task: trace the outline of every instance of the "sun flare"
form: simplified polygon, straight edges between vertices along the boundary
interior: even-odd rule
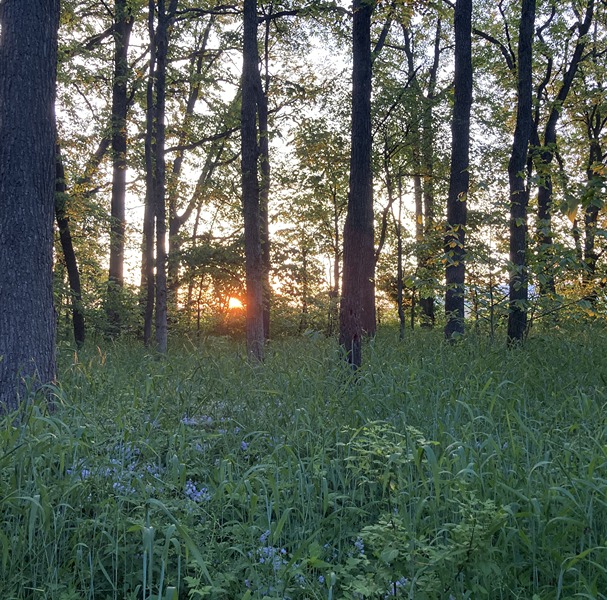
[[[244,309],[244,306],[240,299],[239,299],[235,297],[230,297],[228,301],[228,309],[231,310],[240,310]]]

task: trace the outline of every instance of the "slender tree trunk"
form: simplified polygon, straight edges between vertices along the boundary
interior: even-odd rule
[[[263,315],[264,335],[265,341],[270,339],[270,319],[272,290],[270,283],[271,261],[271,249],[269,229],[269,200],[271,169],[269,153],[268,106],[268,98],[270,79],[268,62],[269,58],[269,34],[271,10],[270,4],[270,13],[266,21],[264,47],[265,79],[263,83],[259,75],[257,107],[258,115],[259,139],[260,195],[260,226],[262,261],[263,295]]]
[[[106,309],[108,320],[108,334],[119,335],[121,322],[121,291],[124,286],[124,260],[126,219],[125,212],[127,155],[127,114],[129,101],[127,90],[127,84],[129,72],[128,53],[131,32],[134,20],[127,6],[126,0],[115,0],[114,7],[115,20],[114,25],[114,71],[112,93],[111,137],[113,172],[111,203],[110,247],[108,294]]]
[[[3,2],[0,6],[0,141],[0,201],[3,207],[0,222],[0,392],[0,412],[15,410],[26,395],[25,381],[30,380],[34,387],[51,382],[55,376],[55,315],[53,305],[53,232],[56,158],[54,110],[59,12],[59,0],[32,0],[28,2]]]
[[[519,30],[517,95],[518,95],[517,113],[513,144],[508,169],[510,192],[510,247],[509,310],[507,337],[510,344],[523,341],[527,326],[528,275],[527,256],[527,212],[529,193],[525,180],[525,167],[527,163],[530,138],[533,124],[532,105],[532,54],[536,4],[535,0],[523,0]]]
[[[80,274],[71,236],[70,221],[66,211],[66,203],[68,198],[64,167],[61,156],[59,146],[57,146],[56,163],[55,202],[55,216],[59,232],[61,246],[66,267],[70,289],[70,301],[74,339],[77,347],[82,347],[85,340],[85,324],[82,301]]]
[[[398,219],[396,224],[397,244],[397,308],[399,320],[399,340],[404,340],[405,324],[405,316],[403,304],[403,254],[402,231],[402,178],[399,174],[398,181]]]
[[[583,57],[587,41],[587,35],[593,19],[594,11],[594,0],[588,0],[583,21],[577,22],[578,38],[570,62],[564,74],[562,82],[552,106],[544,131],[544,138],[539,154],[539,161],[538,172],[541,181],[538,191],[537,234],[539,252],[545,263],[546,272],[540,284],[540,294],[554,294],[556,289],[554,273],[552,219],[552,200],[553,190],[551,172],[551,164],[553,160],[557,143],[557,126],[562,110]],[[538,143],[536,132],[536,144]]]
[[[446,275],[445,309],[447,320],[445,328],[445,337],[450,340],[455,335],[464,333],[465,232],[467,217],[467,197],[469,186],[470,117],[472,101],[471,21],[472,0],[457,0],[455,10],[455,100],[453,113],[451,169],[447,205],[447,229],[445,237]]]
[[[154,192],[154,202],[156,226],[156,284],[155,311],[156,345],[159,352],[166,353],[168,336],[167,307],[167,252],[166,247],[167,239],[166,208],[165,123],[166,74],[169,37],[169,28],[176,9],[177,0],[171,0],[167,11],[166,0],[158,0],[158,24],[155,38],[156,46],[155,101],[155,139],[156,137],[154,167],[155,171]]]
[[[440,45],[442,33],[442,22],[439,17],[436,26],[433,63],[430,71],[427,95],[424,101],[422,116],[421,140],[422,156],[422,184],[424,215],[424,236],[426,251],[421,261],[424,288],[420,293],[419,303],[421,311],[422,327],[432,328],[435,323],[435,300],[431,285],[433,271],[431,265],[434,254],[432,248],[435,231],[434,170],[434,120],[433,107],[435,99],[437,77],[440,61]]]
[[[141,286],[144,309],[144,322],[143,337],[145,346],[149,346],[152,338],[154,311],[155,287],[154,252],[155,212],[155,167],[156,145],[155,102],[154,85],[156,70],[156,55],[155,10],[155,0],[149,0],[148,7],[148,27],[150,43],[150,60],[146,96],[146,124],[145,147],[146,179],[146,190],[143,229],[142,268],[142,279]]]
[[[373,201],[371,157],[371,88],[372,62],[370,40],[371,17],[374,5],[369,0],[354,0],[353,12],[352,141],[350,165],[350,189],[348,197],[348,209],[343,237],[344,242],[343,261],[343,285],[340,309],[340,343],[346,351],[348,360],[355,369],[362,364],[362,338],[364,334],[375,335],[376,328],[374,267],[375,262]]]
[[[244,0],[243,62],[242,83],[241,126],[241,145],[242,198],[245,234],[246,287],[247,291],[246,316],[247,354],[256,360],[263,360],[264,353],[263,294],[263,269],[260,224],[260,191],[258,177],[257,117],[258,85],[259,78],[257,40],[257,0]]]
[[[601,186],[601,179],[595,171],[595,165],[602,163],[603,154],[599,139],[600,127],[590,142],[590,147],[587,170],[587,184],[591,192],[591,199],[584,211],[584,251],[583,255],[585,268],[583,281],[587,290],[586,299],[592,302],[596,302],[597,292],[594,288],[598,255],[596,248],[596,233],[601,203],[601,199],[596,198],[596,192]],[[597,122],[600,126],[603,120],[599,110]]]

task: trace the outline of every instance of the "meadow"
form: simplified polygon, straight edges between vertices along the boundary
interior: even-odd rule
[[[91,344],[83,351],[60,347],[60,382],[49,390],[56,407],[51,413],[39,399],[24,406],[20,415],[5,417],[0,428],[0,598],[11,599],[289,599],[527,599],[607,598],[607,331],[597,324],[582,329],[535,332],[525,347],[512,349],[473,335],[449,346],[438,332],[416,331],[399,343],[396,330],[385,327],[365,350],[365,365],[355,374],[342,361],[335,341],[314,335],[271,343],[264,365],[251,365],[244,357],[242,347],[224,337],[173,345],[162,359],[133,342]]]

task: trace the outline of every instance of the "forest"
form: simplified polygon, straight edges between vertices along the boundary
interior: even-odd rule
[[[197,0],[0,0],[0,592],[9,599],[346,599],[607,598],[607,354],[606,337],[607,15],[606,0],[352,0],[243,0],[232,4]]]

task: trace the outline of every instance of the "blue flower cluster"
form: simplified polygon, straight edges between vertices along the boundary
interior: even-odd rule
[[[187,479],[185,487],[184,492],[187,497],[191,500],[198,503],[203,502],[207,502],[211,500],[212,496],[207,487],[202,487],[198,490],[196,483],[189,479]]]

